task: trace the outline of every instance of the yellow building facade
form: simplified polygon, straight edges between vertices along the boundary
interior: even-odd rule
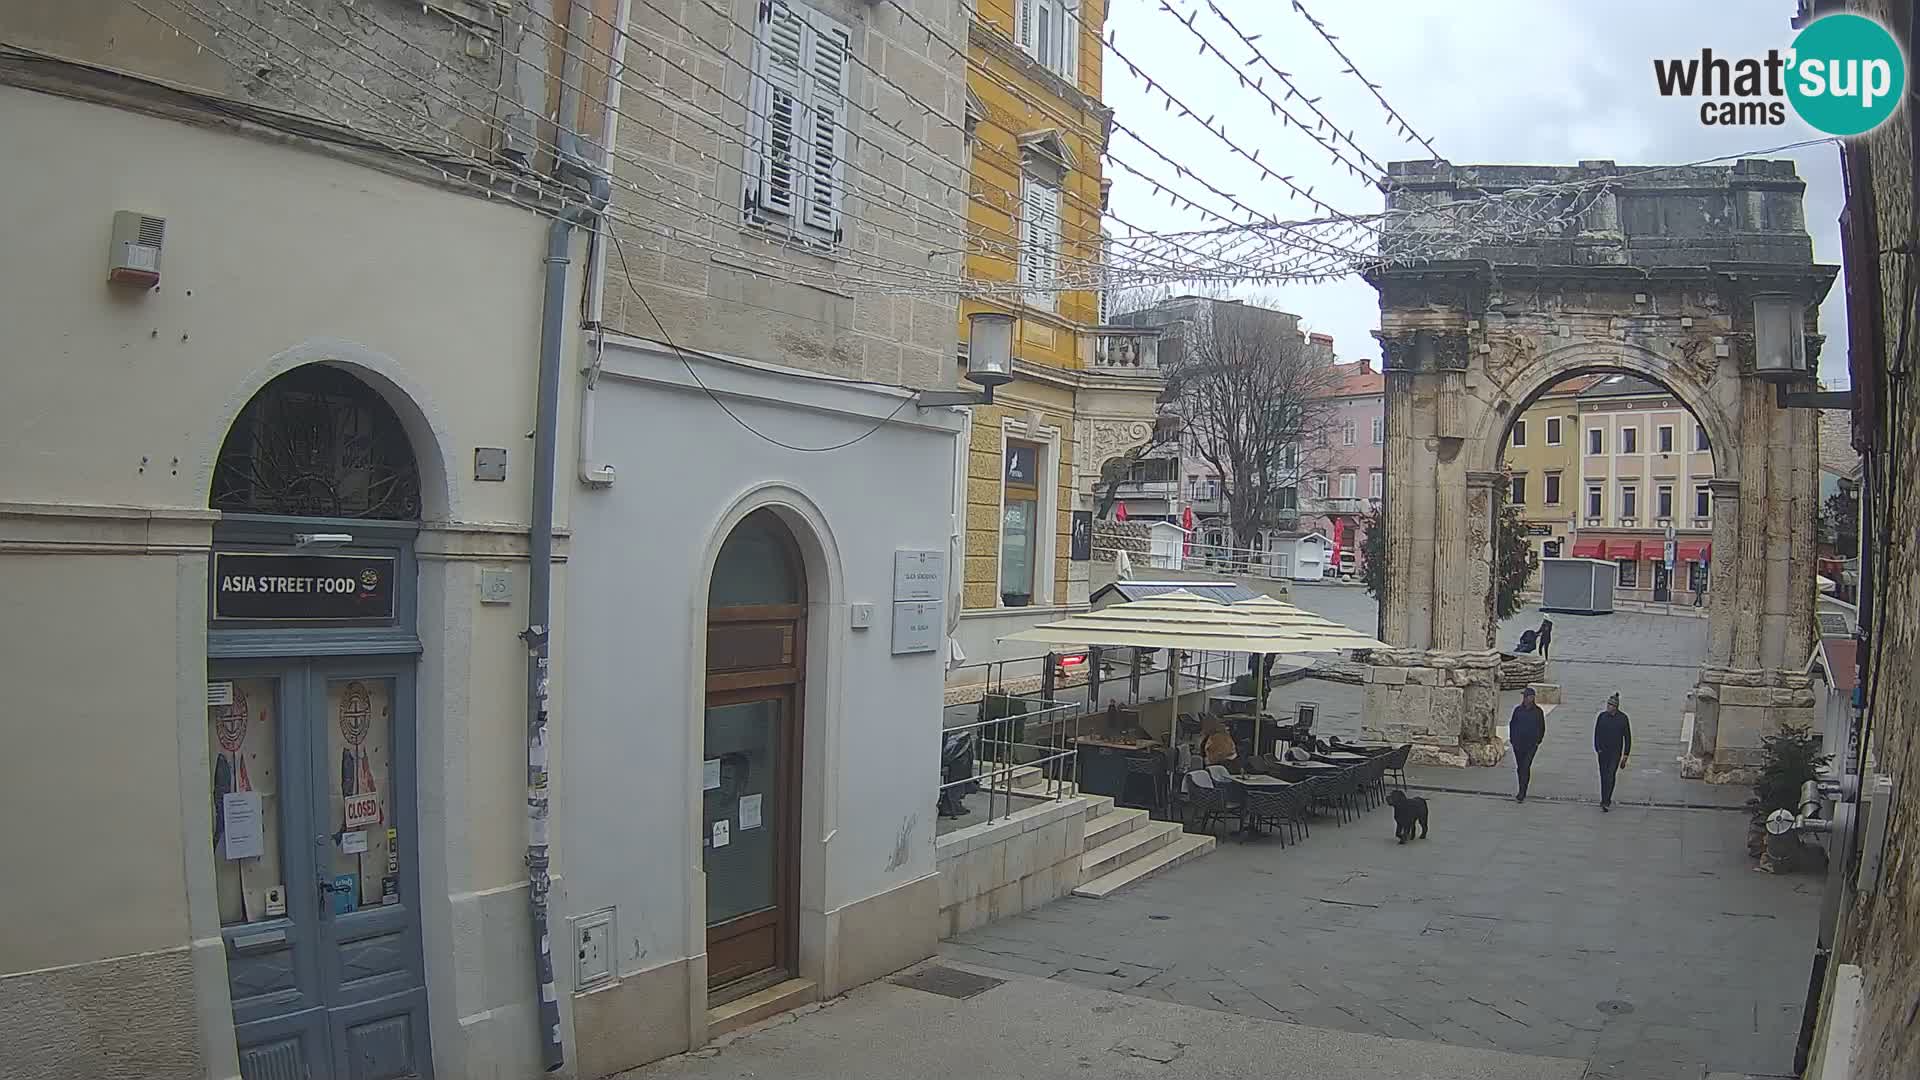
[[[968,268],[971,278],[995,284],[962,303],[960,341],[967,341],[967,316],[982,310],[1015,314],[1013,381],[997,390],[995,404],[971,409],[965,436],[962,601],[955,637],[971,664],[1012,655],[998,644],[999,636],[1087,604],[1088,563],[1073,557],[1073,518],[1093,511],[1092,488],[1102,463],[1149,439],[1163,382],[1157,369],[1156,331],[1102,328],[1101,224],[1107,191],[1101,167],[1111,113],[1101,102],[1101,33],[1107,0],[977,0],[969,27],[967,157],[970,176]]]
[[[1531,544],[1540,557],[1564,555],[1570,551],[1581,490],[1578,471],[1579,419],[1576,394],[1589,381],[1583,378],[1553,386],[1526,409],[1510,430],[1503,456],[1507,480],[1507,504],[1517,508],[1528,527]]]

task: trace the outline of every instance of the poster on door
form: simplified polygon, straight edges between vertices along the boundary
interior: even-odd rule
[[[210,808],[213,826],[216,896],[222,926],[269,919],[271,894],[281,883],[277,759],[279,720],[275,680],[257,678],[216,681],[208,699],[208,747],[211,766]]]
[[[326,697],[327,755],[323,764],[332,793],[335,820],[329,823],[334,835],[331,866],[336,904],[351,898],[354,908],[383,904],[389,890],[388,869],[399,840],[391,818],[391,746],[393,683],[389,678],[329,680]]]

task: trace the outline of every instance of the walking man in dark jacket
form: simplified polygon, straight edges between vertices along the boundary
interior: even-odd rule
[[[1629,718],[1620,708],[1620,699],[1617,691],[1607,699],[1607,708],[1595,719],[1594,744],[1597,755],[1600,775],[1601,805],[1604,812],[1609,812],[1618,769],[1627,764],[1631,751],[1632,736]]]
[[[1552,620],[1543,618],[1539,628],[1537,637],[1539,653],[1543,661],[1550,660],[1551,645],[1553,625]]]
[[[1544,713],[1536,703],[1534,687],[1523,688],[1521,702],[1514,710],[1510,719],[1509,737],[1514,753],[1518,776],[1518,789],[1515,802],[1524,803],[1528,792],[1531,765],[1545,731]]]

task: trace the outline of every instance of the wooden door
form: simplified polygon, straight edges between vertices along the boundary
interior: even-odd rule
[[[791,975],[797,963],[798,861],[805,649],[804,582],[797,550],[783,522],[763,510],[746,518],[723,547],[710,592],[704,732],[702,841],[706,886],[709,1003],[715,1003],[755,991]]]

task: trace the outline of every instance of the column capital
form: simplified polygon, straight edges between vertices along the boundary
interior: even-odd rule
[[[1715,477],[1708,480],[1707,484],[1710,490],[1716,497],[1725,496],[1737,496],[1741,489],[1741,482],[1737,479]]]
[[[1468,470],[1466,474],[1466,484],[1469,489],[1492,489],[1502,482],[1505,474],[1498,471]]]

